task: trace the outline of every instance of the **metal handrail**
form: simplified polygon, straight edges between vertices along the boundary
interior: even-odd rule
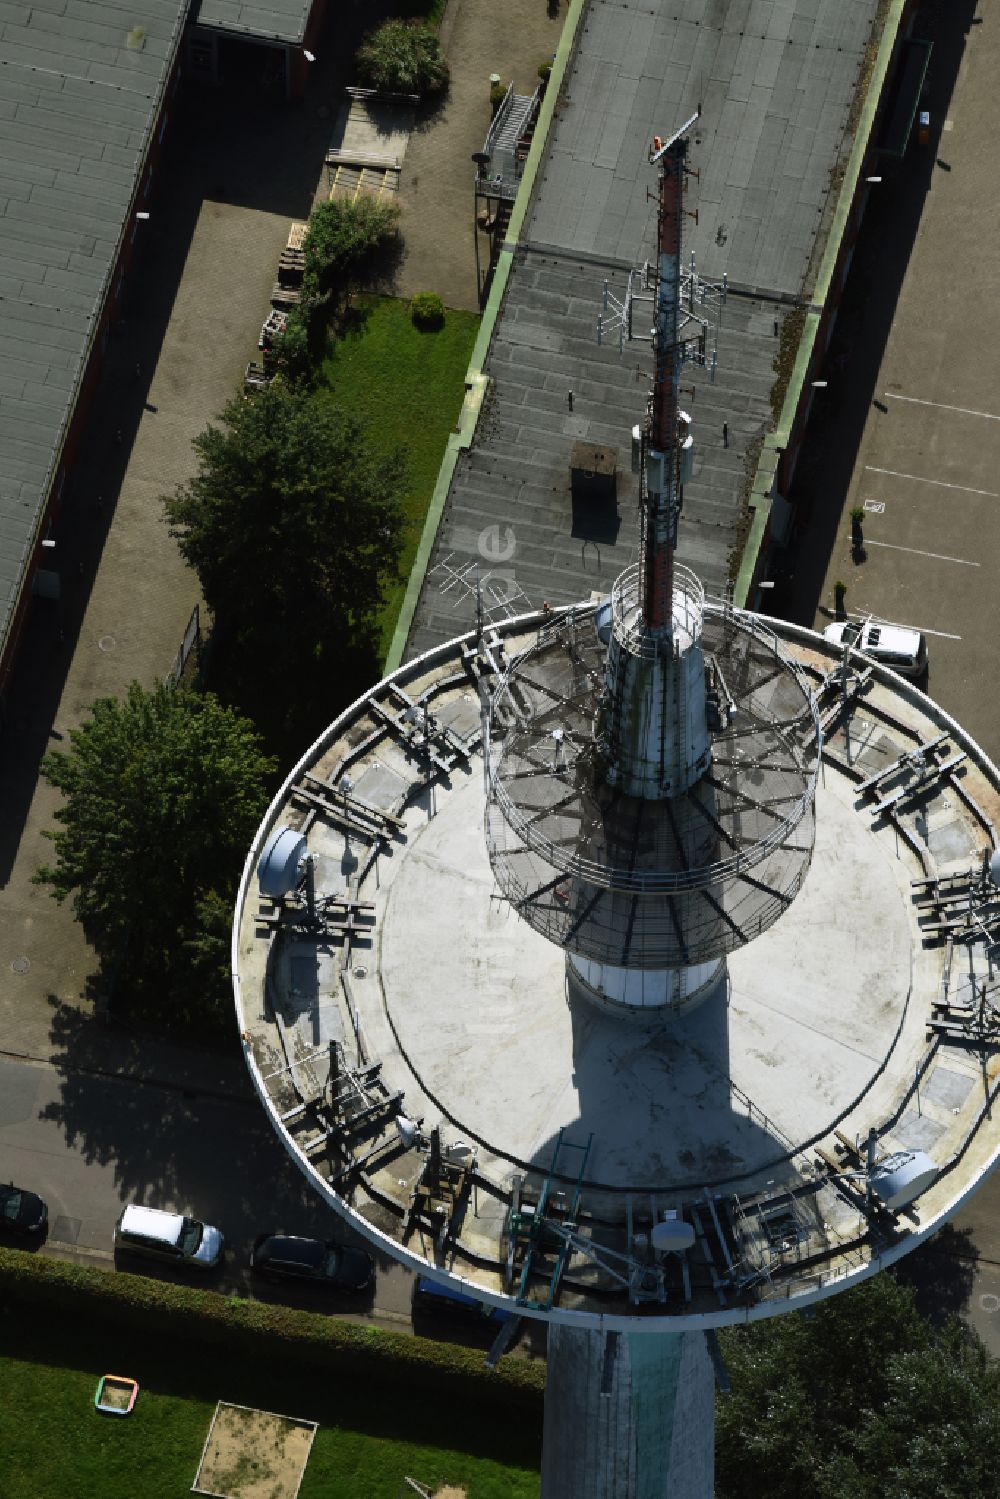
[[[615,869],[559,847],[541,832],[537,822],[528,820],[513,801],[502,780],[502,765],[516,743],[516,736],[498,742],[487,728],[484,748],[488,791],[512,833],[552,869],[580,877],[590,885],[642,894],[673,893],[704,890],[739,877],[761,863],[785,843],[813,806],[819,770],[819,756],[810,767],[798,767],[805,778],[803,791],[786,814],[766,837],[724,859],[697,869],[641,871]],[[754,616],[740,615],[720,604],[717,609],[737,628],[758,639],[786,665],[805,696],[804,712],[790,722],[798,723],[810,716],[818,745],[822,739],[817,705],[803,673],[778,650],[777,636]],[[511,664],[498,687],[494,702],[510,694],[520,663],[530,661],[535,652],[530,649]],[[769,725],[783,739],[782,725]],[[795,880],[796,891],[802,875]]]

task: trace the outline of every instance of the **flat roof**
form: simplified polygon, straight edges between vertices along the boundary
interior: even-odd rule
[[[1000,774],[974,742],[928,698],[885,669],[858,659],[845,710],[839,649],[809,630],[743,615],[748,632],[770,629],[816,690],[826,733],[812,862],[800,892],[775,926],[728,958],[728,988],[685,1017],[620,1017],[567,989],[564,951],[532,931],[497,889],[485,847],[480,693],[558,622],[551,611],[511,622],[482,641],[455,641],[406,666],[351,707],[303,757],[273,801],[247,862],[233,931],[238,1020],[252,1078],[284,1147],[320,1194],[383,1249],[419,1271],[528,1316],[547,1316],[542,1266],[519,1289],[509,1250],[540,1201],[557,1224],[570,1214],[573,1244],[555,1306],[583,1325],[718,1325],[772,1314],[831,1294],[915,1248],[958,1208],[1000,1155],[995,1109],[1000,1083],[970,1042],[980,987],[994,983],[987,946],[964,915],[1000,818]],[[257,889],[256,862],[270,832],[285,824],[307,835],[324,929],[310,932],[295,901],[268,903]],[[857,1146],[873,1129],[879,1159],[920,1152],[933,1160],[932,1178],[911,1207],[868,1223]],[[420,1198],[427,1156],[395,1125],[398,1110],[432,1134],[455,1171],[473,1171],[477,1194],[441,1239],[449,1202]],[[676,1211],[696,1230],[698,1246],[685,1263],[658,1264],[648,1245],[652,1224]],[[580,631],[593,630],[593,603],[572,611]],[[432,755],[424,749],[422,709],[429,708]],[[330,1078],[331,1042],[338,1043],[337,1077]],[[584,1195],[571,1207],[578,1169]]]
[[[4,357],[0,375],[0,652],[4,647],[37,540],[36,534],[126,226],[126,218],[187,15],[184,0],[137,0],[131,7],[106,0],[4,0],[0,13],[0,333]]]
[[[630,430],[641,414],[650,351],[643,343],[597,348],[595,331],[605,280],[620,298],[628,270],[654,256],[656,173],[647,164],[652,136],[671,134],[702,105],[702,116],[690,134],[689,164],[701,174],[688,182],[683,236],[684,262],[695,251],[699,274],[715,282],[727,275],[731,292],[721,313],[717,377],[688,365],[683,372],[695,444],[694,476],[685,487],[677,553],[715,593],[724,590],[740,537],[740,516],[758,441],[773,425],[769,401],[780,327],[791,299],[808,291],[832,217],[831,178],[851,150],[850,109],[877,7],[876,0],[775,0],[707,5],[704,0],[656,0],[640,8],[610,0],[586,8],[485,367],[494,385],[471,448],[459,461],[407,642],[406,655],[416,655],[474,623],[474,570],[500,597],[492,613],[551,604],[568,604],[610,585],[635,554],[635,485],[629,472]],[[578,439],[618,450],[618,504],[582,516],[569,495],[570,452]]]
[[[302,42],[314,0],[268,0],[264,3],[249,3],[245,0],[202,0],[192,8],[191,20],[194,24],[250,39],[271,40],[289,43]]]

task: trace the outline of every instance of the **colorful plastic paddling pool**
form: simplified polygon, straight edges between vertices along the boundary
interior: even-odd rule
[[[130,1378],[107,1373],[99,1380],[94,1401],[96,1409],[105,1413],[126,1416],[132,1413],[139,1387],[137,1380]],[[107,1403],[107,1397],[113,1391],[120,1398],[114,1403]],[[126,1396],[127,1400],[123,1404],[121,1398]]]

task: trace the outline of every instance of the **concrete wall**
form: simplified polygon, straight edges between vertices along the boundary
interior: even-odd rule
[[[541,1488],[542,1499],[711,1499],[714,1488],[714,1377],[704,1334],[627,1333],[619,1335],[580,1331],[555,1324],[549,1328]]]
[[[812,380],[820,379],[871,188],[865,178],[879,173],[878,140],[903,43],[912,31],[917,0],[891,0],[881,45],[856,130],[854,145],[844,176],[831,233],[806,317],[798,354],[776,430],[765,438],[749,501],[754,516],[733,598],[739,607],[757,607],[759,583],[765,572],[771,545],[785,541],[787,530],[778,535],[773,500],[789,494],[798,458],[805,440],[814,393]],[[783,527],[794,526],[794,515],[782,517]]]

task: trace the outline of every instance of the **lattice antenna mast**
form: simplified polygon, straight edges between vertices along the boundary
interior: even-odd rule
[[[681,432],[678,400],[679,374],[684,352],[679,335],[681,296],[681,228],[688,131],[698,117],[697,113],[665,144],[655,137],[649,161],[659,166],[657,261],[653,339],[654,377],[644,438],[640,549],[640,608],[645,625],[654,634],[665,636],[672,632],[674,558],[681,501],[681,446],[687,434]]]

